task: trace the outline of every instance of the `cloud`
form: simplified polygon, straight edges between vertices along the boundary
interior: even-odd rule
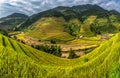
[[[59,6],[72,6],[76,5],[91,4],[97,4],[102,7],[108,10],[110,10],[114,9],[120,12],[120,6],[119,8],[120,2],[120,1],[116,0],[0,0],[0,17],[2,17],[12,13],[17,12],[23,13],[29,15],[31,15],[45,10],[53,8]]]
[[[100,6],[105,6],[103,7],[109,10],[115,9],[120,12],[120,6],[119,8],[120,2],[111,1],[109,2],[105,4],[105,3]]]

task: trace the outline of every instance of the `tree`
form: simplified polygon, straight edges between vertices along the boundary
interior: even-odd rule
[[[62,55],[60,46],[55,46],[55,50],[53,54],[60,57]]]
[[[39,50],[43,51],[47,53],[55,55],[59,57],[62,55],[61,47],[56,45],[50,45],[52,46],[44,45],[36,45],[35,48]]]
[[[53,44],[56,44],[56,40],[53,39],[49,41]]]
[[[8,36],[8,33],[5,31],[0,29],[0,34],[2,34]]]
[[[80,31],[80,25],[79,25],[75,23],[71,23],[66,25],[66,30],[65,31],[74,36],[75,36],[79,35]]]
[[[69,56],[68,58],[70,59],[77,58],[78,57],[72,49],[70,49]]]

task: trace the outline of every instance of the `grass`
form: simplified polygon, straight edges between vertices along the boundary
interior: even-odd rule
[[[96,17],[97,16],[91,16],[87,18],[82,25],[80,31],[80,35],[85,36],[93,36],[93,34],[90,29],[90,25],[95,21]]]
[[[82,39],[74,40],[67,42],[67,44],[72,44],[72,45],[76,44],[89,45],[101,45],[99,44],[106,42],[104,41],[99,40],[95,37],[96,38],[91,37],[89,38]],[[94,40],[93,41],[93,39],[94,39]]]
[[[75,38],[66,32],[64,32],[64,28],[65,20],[62,18],[56,18],[52,17],[50,18],[43,18],[36,22],[32,25],[29,27],[29,31],[25,34],[28,36],[29,36],[43,40],[46,40],[55,39],[59,41],[68,41],[73,39]]]
[[[119,77],[115,75],[119,74],[118,66],[113,69],[110,68],[113,67],[117,64],[114,65],[114,63],[119,62],[120,52],[120,43],[118,34],[116,34],[113,38],[102,44],[97,48],[91,52],[79,58],[70,60],[61,58],[39,51],[21,43],[17,42],[16,41],[2,35],[0,35],[0,78],[40,78],[116,78]],[[112,71],[115,72],[114,75],[111,76]]]

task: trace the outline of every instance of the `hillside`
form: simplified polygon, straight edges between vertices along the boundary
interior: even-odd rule
[[[15,30],[24,30],[22,29],[26,28],[35,22],[43,17],[62,17],[67,21],[68,21],[74,18],[78,18],[80,21],[84,21],[86,18],[87,17],[91,15],[99,15],[105,13],[109,12],[108,11],[103,9],[103,8],[100,7],[96,5],[92,5],[86,4],[88,5],[81,5],[70,7],[65,7],[61,6],[48,10],[35,14],[30,17],[30,19],[29,19],[22,24],[21,23],[20,27],[19,27]]]
[[[64,26],[65,22],[66,23],[64,19],[62,18],[49,17],[47,18],[48,17],[40,19],[39,20],[30,26],[29,26],[28,30],[26,34],[26,36],[30,36],[34,38],[37,38],[41,40],[52,40],[53,39],[57,41],[68,41],[74,39],[74,37],[68,33],[66,32],[64,32],[65,27]]]
[[[49,40],[54,39],[57,41],[69,41],[75,39],[76,37],[83,36],[87,37],[99,35],[106,34],[106,33],[113,34],[119,32],[120,28],[120,14],[116,11],[113,10],[109,11],[105,10],[99,6],[95,5],[91,5],[87,4],[89,5],[81,5],[70,7],[63,7],[61,6],[48,10],[32,15],[29,19],[24,22],[20,24],[19,25],[15,30],[17,30],[24,31],[26,36],[34,37],[44,41],[45,40]],[[77,22],[75,21],[76,19],[77,21]],[[49,24],[48,22],[49,20]],[[74,22],[71,22],[72,21]]]
[[[18,13],[14,13],[12,14],[7,16],[0,19],[0,29],[5,31],[8,32],[13,31],[17,26],[18,25],[28,19],[28,16],[23,14]]]
[[[70,60],[57,57],[40,51],[34,49],[30,47],[15,41],[9,38],[2,35],[0,35],[0,73],[0,77],[5,78],[5,77],[14,78],[24,77],[29,78],[80,78],[102,78],[119,78],[119,71],[120,47],[120,40],[119,36],[120,34],[116,34],[115,36],[103,44],[100,45],[100,46],[90,53],[84,56],[77,59]]]

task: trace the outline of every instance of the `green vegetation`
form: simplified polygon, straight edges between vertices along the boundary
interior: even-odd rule
[[[80,34],[80,26],[74,23],[72,23],[68,24],[66,27],[65,25],[66,29],[66,33],[67,32],[73,36],[76,36]]]
[[[47,45],[35,45],[37,46],[32,46],[32,47],[45,52],[51,54],[55,55],[59,57],[61,57],[61,53],[62,55],[60,46],[54,45],[49,46]]]
[[[56,40],[52,39],[51,41],[50,39],[51,44],[56,44]]]
[[[69,56],[68,58],[70,59],[77,58],[78,57],[72,49],[70,49]]]
[[[95,21],[91,26],[91,31],[95,33],[96,34],[110,33],[116,33],[114,32],[118,31],[116,27],[111,24],[110,19],[105,18],[101,17],[103,18],[99,18],[96,20]]]
[[[84,7],[82,6],[77,6],[62,8],[60,7],[49,10],[36,14],[32,16],[28,19],[26,21],[27,15],[24,19],[16,17],[16,13],[11,16],[15,16],[15,18],[7,17],[6,16],[5,20],[0,21],[0,26],[6,25],[4,26],[7,27],[2,29],[6,29],[6,31],[17,30],[23,30],[26,32],[16,37],[20,39],[24,39],[24,36],[28,36],[39,39],[39,40],[44,41],[49,41],[54,44],[58,42],[68,42],[68,44],[77,44],[88,43],[91,47],[93,44],[101,45],[95,49],[91,52],[87,53],[86,51],[86,55],[79,57],[81,58],[76,58],[77,57],[72,49],[70,52],[69,59],[65,59],[56,56],[61,56],[61,50],[59,46],[36,46],[35,49],[31,47],[11,39],[1,34],[0,35],[0,78],[119,78],[120,76],[120,33],[115,35],[115,36],[101,44],[100,44],[101,42],[98,37],[95,37],[99,34],[105,34],[107,33],[112,35],[115,33],[119,32],[120,28],[120,18],[119,14],[112,12],[107,11],[96,5],[84,5]],[[80,37],[84,39],[75,39],[76,36],[82,36]],[[25,15],[23,15],[19,17],[23,17]],[[71,58],[75,58],[75,59],[71,59]],[[4,34],[3,30],[2,33]]]
[[[37,38],[43,41],[47,40],[48,41],[55,40],[53,41],[59,42],[63,41],[64,42],[71,40],[72,40],[75,38],[69,34],[70,33],[64,32],[64,28],[65,20],[62,18],[47,17],[46,18],[38,19],[40,20],[36,22],[29,27],[27,32],[26,35],[26,36],[30,36],[34,38]]]
[[[93,32],[91,31],[90,26],[93,22],[94,24],[94,22],[96,18],[96,16],[90,16],[86,18],[83,23],[80,30],[80,35],[85,36],[93,36]]]
[[[117,63],[112,64],[111,70],[109,74],[109,78],[119,78],[120,76],[120,63],[116,62]]]
[[[5,31],[0,29],[0,34],[2,34],[8,36],[8,33]]]
[[[7,32],[13,31],[16,27],[17,29],[17,26],[23,22],[28,19],[28,16],[23,14],[18,13],[14,13],[10,15],[9,15],[6,17],[0,19],[0,29],[1,29]]]
[[[117,33],[114,37],[103,44],[99,45],[101,46],[97,48],[91,52],[86,55],[79,58],[73,59],[72,60],[60,58],[44,52],[39,51],[23,44],[22,44],[2,35],[0,35],[0,75],[1,78],[7,78],[5,77],[14,78],[19,78],[23,77],[28,78],[80,78],[117,78],[119,75],[119,63],[115,64],[113,63],[119,62],[120,54],[120,43],[118,34]],[[112,69],[111,69],[112,67],[116,67]],[[109,74],[113,73],[112,74],[112,75]]]
[[[107,11],[100,7],[96,5],[91,5],[87,4],[89,5],[82,5],[70,7],[58,7],[48,10],[44,11],[34,15],[30,16],[29,19],[28,19],[22,23],[19,24],[15,30],[20,30],[25,31],[27,36],[29,36],[40,39],[40,40],[44,41],[48,40],[49,41],[53,39],[58,42],[64,42],[69,41],[75,39],[74,35],[75,36],[94,36],[98,34],[115,33],[116,33],[119,31],[120,27],[120,17],[119,13],[115,14],[117,13],[113,11]]]

